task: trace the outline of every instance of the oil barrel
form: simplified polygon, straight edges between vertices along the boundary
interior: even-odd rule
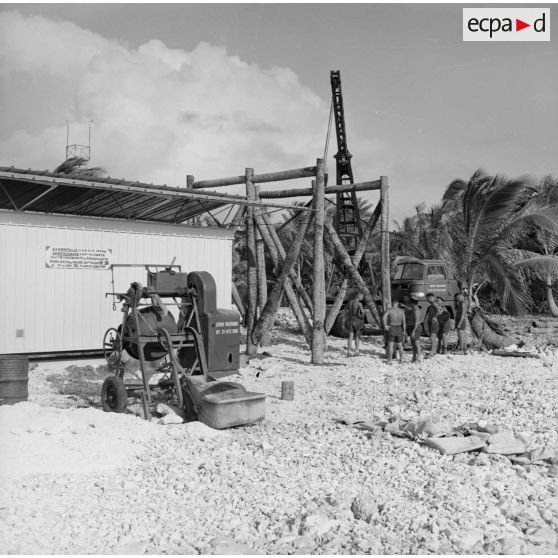
[[[0,405],[12,404],[28,400],[28,387],[29,361],[27,357],[23,355],[0,355]]]

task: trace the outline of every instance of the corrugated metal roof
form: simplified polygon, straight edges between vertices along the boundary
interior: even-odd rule
[[[0,209],[126,219],[171,223],[181,223],[188,219],[229,204],[249,204],[243,196],[198,191],[110,178],[80,179],[66,174],[57,174],[46,171],[26,170],[10,167],[0,167]]]

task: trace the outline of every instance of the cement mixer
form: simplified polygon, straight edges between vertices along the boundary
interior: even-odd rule
[[[162,393],[174,400],[189,420],[199,418],[214,428],[223,428],[262,421],[265,413],[265,395],[247,392],[243,386],[230,382],[217,382],[223,377],[237,373],[239,365],[240,318],[236,311],[216,308],[216,288],[214,278],[205,271],[185,273],[173,270],[173,266],[160,270],[151,271],[152,266],[145,266],[147,270],[147,287],[134,281],[126,293],[107,293],[122,302],[122,321],[118,327],[107,330],[103,342],[104,354],[112,374],[103,383],[101,398],[104,411],[125,412],[129,395],[140,395],[145,419],[150,420],[150,407],[153,403],[153,396]],[[138,360],[142,378],[141,385],[126,377],[126,361],[132,358]],[[151,380],[156,374],[159,378],[155,384]]]

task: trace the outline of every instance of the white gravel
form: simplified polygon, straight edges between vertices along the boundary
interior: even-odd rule
[[[418,365],[386,366],[379,338],[365,338],[361,357],[345,358],[343,340],[332,339],[324,366],[309,365],[309,352],[300,337],[291,333],[292,320],[284,318],[274,332],[270,358],[252,361],[239,375],[228,378],[268,395],[266,422],[250,427],[215,432],[202,424],[160,425],[143,421],[133,414],[106,414],[98,409],[98,395],[105,372],[100,363],[44,363],[30,372],[30,402],[0,409],[0,549],[7,554],[153,553],[166,554],[228,553],[329,554],[350,553],[395,554],[552,554],[557,552],[558,508],[557,465],[513,465],[508,458],[481,453],[443,456],[436,450],[386,434],[376,435],[334,422],[337,416],[386,417],[395,410],[408,419],[431,416],[451,426],[482,419],[525,435],[533,447],[546,446],[558,449],[558,354],[549,348],[537,359],[504,358],[483,354],[439,356]],[[283,379],[295,381],[295,401],[279,399]],[[139,414],[139,404],[130,408]]]

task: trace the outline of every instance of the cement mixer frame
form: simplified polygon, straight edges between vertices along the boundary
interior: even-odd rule
[[[131,283],[130,289],[125,293],[105,293],[117,297],[122,304],[123,317],[119,328],[109,328],[104,335],[103,349],[106,360],[113,375],[105,379],[102,390],[102,404],[105,411],[122,412],[126,409],[128,393],[140,393],[145,420],[150,420],[149,406],[152,402],[152,392],[159,391],[174,393],[179,408],[184,409],[188,417],[193,413],[192,402],[188,394],[184,378],[193,374],[207,375],[207,360],[202,337],[198,301],[199,294],[197,288],[187,285],[188,274],[174,271],[172,266],[145,265],[149,284],[145,288],[138,282]],[[126,368],[123,359],[124,350],[139,360],[142,383],[124,383],[124,377]],[[147,361],[164,359],[164,363],[155,369],[153,373],[163,373],[163,377],[154,385],[150,383]],[[186,367],[179,362],[179,352],[184,349],[193,349],[195,356]],[[178,320],[173,328],[174,317],[165,320],[169,315],[167,306],[178,307]],[[204,275],[213,280],[207,272],[197,272],[195,276]],[[141,301],[151,299],[151,303]],[[162,266],[164,271],[158,271]]]

